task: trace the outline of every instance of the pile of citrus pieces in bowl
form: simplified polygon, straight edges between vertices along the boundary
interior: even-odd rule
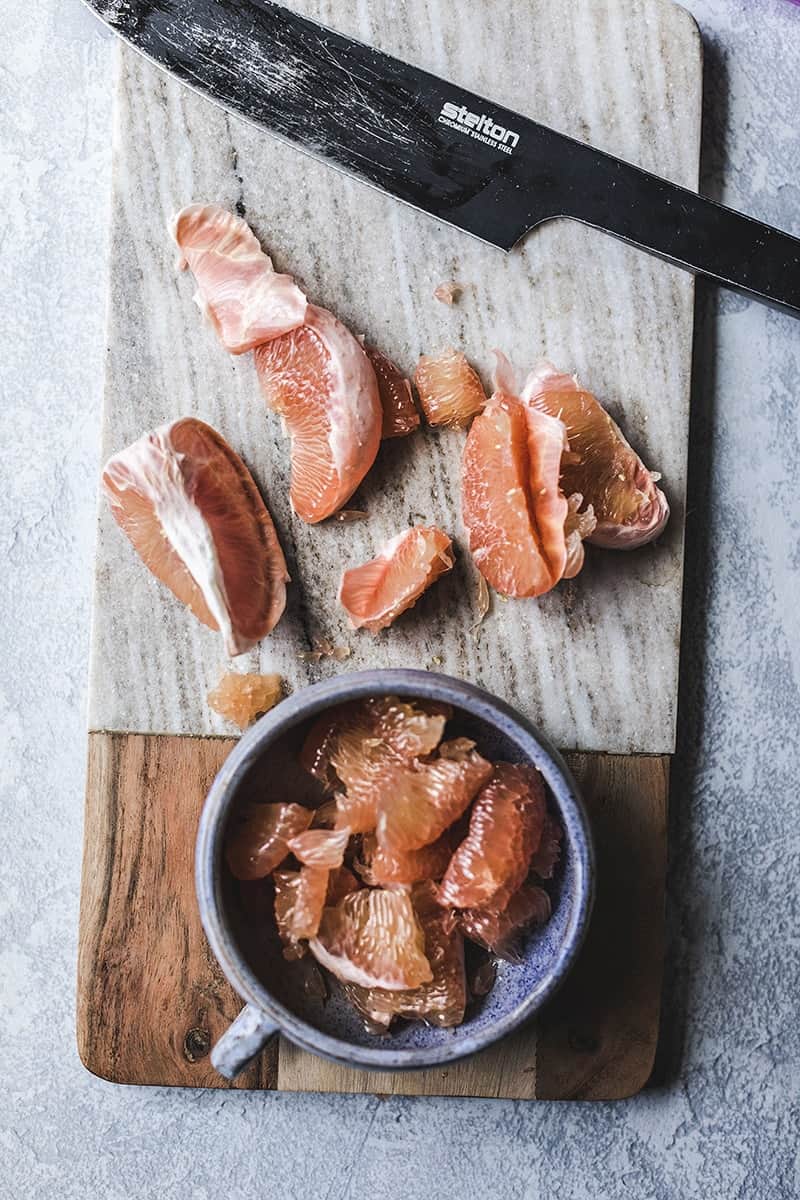
[[[396,1016],[445,1027],[461,1024],[470,998],[464,963],[464,939],[499,957],[517,961],[519,940],[525,931],[548,920],[552,906],[544,882],[552,877],[560,852],[561,827],[548,808],[541,773],[528,764],[487,761],[469,738],[445,736],[451,709],[441,703],[384,696],[342,704],[325,711],[308,730],[300,755],[301,764],[323,786],[325,797],[316,809],[292,803],[250,803],[233,814],[226,838],[226,860],[231,873],[240,880],[271,880],[274,890],[274,917],[286,960],[310,956],[343,987],[346,996],[373,1031],[386,1031]]]
[[[419,403],[428,425],[467,430],[462,459],[462,513],[469,549],[485,582],[506,597],[537,597],[582,570],[585,540],[610,549],[634,549],[658,536],[670,510],[656,480],[592,393],[544,362],[518,387],[512,367],[498,351],[494,393],[488,400],[480,379],[461,351],[447,350],[439,356],[421,356],[414,377]],[[280,416],[290,440],[290,500],[297,518],[311,524],[348,513],[345,506],[372,466],[382,440],[411,435],[422,423],[411,382],[381,350],[364,344],[329,311],[312,304],[290,275],[277,273],[246,222],[217,204],[194,204],[176,214],[172,234],[197,284],[196,301],[231,355],[251,353],[267,407]],[[104,467],[103,485],[114,516],[146,564],[203,623],[221,632],[230,656],[241,654],[270,633],[284,612],[288,575],[283,552],[270,514],[247,466],[218,432],[191,415],[167,423],[114,455]],[[455,562],[451,537],[436,526],[418,525],[397,532],[373,560],[344,571],[338,597],[353,627],[378,633],[404,612]]]

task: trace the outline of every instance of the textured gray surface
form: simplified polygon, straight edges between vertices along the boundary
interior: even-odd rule
[[[291,689],[343,669],[332,658],[310,665],[297,658],[317,637],[351,649],[346,670],[432,664],[510,698],[563,749],[669,753],[674,748],[694,281],[686,273],[573,222],[550,222],[508,256],[311,160],[187,91],[129,50],[121,62],[110,259],[109,342],[103,456],[119,451],[145,430],[190,413],[209,421],[245,456],[269,501],[293,576],[287,613],[271,636],[241,660],[241,669],[279,672]],[[278,419],[266,417],[251,356],[231,358],[191,302],[194,280],[178,276],[167,222],[187,202],[203,199],[241,205],[280,267],[291,270],[309,294],[411,372],[420,354],[456,344],[491,378],[495,346],[523,371],[544,353],[604,396],[647,462],[662,473],[672,509],[670,524],[658,542],[630,555],[590,550],[580,579],[538,599],[495,604],[482,624],[477,610],[478,580],[459,515],[463,434],[427,432],[387,444],[354,500],[371,518],[356,525],[307,526],[292,516],[288,499],[288,458]],[[382,47],[464,85],[691,187],[697,184],[700,113],[700,44],[692,20],[669,0],[572,0],[506,0],[500,12],[479,0],[386,0],[366,6],[355,1],[297,0],[297,8],[367,40],[380,30]],[[89,723],[92,729],[166,733],[220,733],[228,728],[204,701],[225,666],[220,638],[195,619],[146,572],[103,504],[100,518]],[[412,518],[446,529],[456,542],[456,569],[387,634],[353,633],[334,596],[342,568],[370,560]],[[437,283],[454,278],[466,284],[463,300],[450,309],[433,298]],[[484,49],[491,36],[504,51],[504,71]],[[607,64],[600,81],[586,68],[595,56]],[[559,36],[570,52],[552,53]]]
[[[800,683],[797,394],[800,377],[800,325],[736,298],[703,296],[695,382],[679,757],[673,791],[670,929],[662,1084],[633,1101],[611,1106],[176,1093],[113,1088],[86,1075],[74,1050],[73,986],[81,830],[89,606],[103,346],[104,264],[109,175],[110,45],[76,1],[44,0],[36,6],[0,1],[0,317],[3,504],[0,511],[3,570],[0,888],[0,1176],[4,1193],[16,1197],[120,1198],[368,1197],[372,1200],[557,1196],[586,1198],[791,1197],[798,1194],[798,962],[797,717]],[[707,48],[706,189],[796,232],[800,200],[795,71],[800,11],[781,0],[692,0]]]

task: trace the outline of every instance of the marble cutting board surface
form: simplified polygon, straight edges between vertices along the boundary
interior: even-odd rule
[[[562,748],[662,754],[674,749],[694,282],[689,276],[591,230],[561,220],[541,227],[509,256],[430,219],[270,138],[184,89],[127,49],[120,49],[103,453],[115,452],[153,426],[192,413],[216,426],[249,463],[275,517],[292,577],[287,614],[270,638],[236,663],[240,670],[280,671],[292,690],[335,671],[381,666],[425,666],[468,678],[516,703]],[[463,349],[490,383],[492,347],[500,347],[523,369],[544,354],[599,393],[651,467],[661,470],[672,507],[671,525],[658,544],[628,555],[590,549],[582,575],[539,600],[494,602],[488,618],[478,627],[477,578],[468,556],[459,503],[461,433],[429,431],[384,444],[376,465],[350,505],[369,512],[365,523],[308,527],[292,515],[288,500],[288,442],[260,398],[252,357],[229,357],[192,303],[193,280],[178,273],[166,225],[174,210],[194,200],[218,201],[238,209],[255,229],[279,270],[290,270],[309,294],[411,372],[418,356],[452,344]],[[538,0],[336,0],[293,0],[292,7],[691,188],[697,185],[700,123],[699,39],[691,19],[667,0],[574,0],[569,5]],[[144,569],[101,502],[93,637],[90,724],[91,730],[202,734],[229,732],[207,707],[206,695],[227,665],[219,636],[204,628]],[[437,523],[455,538],[459,563],[398,625],[378,636],[350,631],[335,600],[341,570],[367,559],[397,530],[417,521]],[[347,663],[307,663],[299,657],[318,638],[352,650]],[[461,301],[450,309],[433,298],[435,286],[452,279],[464,287]]]

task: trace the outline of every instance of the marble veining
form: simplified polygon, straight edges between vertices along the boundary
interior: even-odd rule
[[[474,681],[514,702],[564,748],[670,753],[674,747],[694,283],[691,277],[594,231],[561,220],[541,227],[508,256],[392,200],[271,138],[179,86],[126,48],[120,52],[111,243],[111,268],[103,453],[108,456],[148,429],[180,415],[196,414],[217,427],[249,463],[275,517],[292,576],[287,613],[272,636],[238,662],[239,668],[281,672],[291,690],[339,670],[411,665],[436,668]],[[490,382],[493,346],[501,347],[521,369],[545,354],[598,391],[651,466],[661,471],[674,516],[660,543],[629,555],[590,550],[583,574],[541,600],[494,602],[488,618],[478,626],[476,571],[468,558],[459,502],[461,434],[429,431],[387,444],[352,504],[370,512],[365,523],[308,527],[292,515],[288,501],[288,444],[259,396],[252,356],[230,358],[192,304],[193,280],[177,272],[166,223],[175,208],[207,198],[243,211],[281,271],[290,270],[315,302],[325,305],[410,371],[419,355],[453,344],[463,348]],[[453,8],[426,0],[373,4],[308,0],[294,7],[511,107],[693,188],[697,183],[700,104],[699,39],[689,14],[661,0],[511,2],[499,7],[472,0]],[[93,636],[90,728],[180,733],[226,733],[204,699],[226,664],[222,644],[149,576],[101,503]],[[378,636],[350,631],[334,599],[341,570],[365,559],[400,528],[419,520],[439,523],[456,540],[458,566],[393,628]],[[306,663],[298,656],[320,638],[351,649],[347,663]],[[451,279],[464,287],[460,302],[450,309],[433,298],[435,286]],[[492,47],[503,46],[503,71]]]

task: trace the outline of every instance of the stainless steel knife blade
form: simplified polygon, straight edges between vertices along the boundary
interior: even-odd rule
[[[443,221],[507,251],[539,223],[550,218],[568,217],[595,227],[680,266],[800,315],[800,240],[649,173],[335,31],[268,0],[84,0],[111,28],[160,66],[216,102],[282,138]]]

